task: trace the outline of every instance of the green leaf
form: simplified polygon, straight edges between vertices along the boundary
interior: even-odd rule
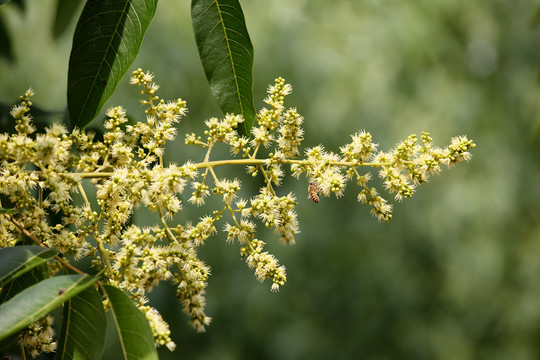
[[[19,211],[18,210],[14,209],[8,209],[0,208],[0,214],[15,214]]]
[[[12,247],[0,249],[0,287],[2,287],[6,284],[37,266],[45,263],[56,255],[57,252],[53,250],[41,247],[33,246],[15,246],[17,247]]]
[[[55,39],[62,35],[65,31],[69,24],[72,20],[82,4],[83,0],[58,0],[56,8],[56,12],[53,27],[53,35]]]
[[[110,303],[111,309],[122,347],[124,359],[135,360],[142,359],[147,360],[154,359],[158,359],[157,351],[154,344],[152,331],[148,321],[144,314],[138,309],[129,297],[120,290],[110,285],[105,285],[104,288]]]
[[[68,109],[71,126],[83,128],[97,116],[134,60],[139,50],[144,35],[154,15],[158,0],[93,0],[87,1],[76,26],[69,63],[68,76]]]
[[[2,288],[0,292],[0,304],[5,302],[13,297],[23,290],[40,282],[46,279],[50,278],[50,273],[47,264],[42,264],[31,269],[4,286]]]
[[[195,37],[203,67],[212,91],[221,109],[225,113],[241,114],[244,118],[244,123],[240,124],[239,132],[249,137],[255,116],[255,112],[253,104],[253,83],[252,76],[254,52],[246,26],[244,16],[238,0],[192,0],[191,14]]]
[[[11,1],[12,0],[0,0],[0,5],[2,5]]]
[[[64,305],[63,323],[61,332],[59,337],[55,360],[75,359],[94,360],[98,360],[102,357],[105,340],[106,328],[106,318],[105,313],[100,295],[94,287],[88,287],[77,295],[68,300]]]
[[[0,306],[0,340],[1,340],[22,329],[31,323],[41,318],[66,301],[94,283],[97,279],[88,275],[64,275],[42,281],[22,291]]]

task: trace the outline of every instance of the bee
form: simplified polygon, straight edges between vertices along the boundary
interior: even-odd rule
[[[321,192],[318,186],[315,182],[310,182],[308,188],[308,199],[310,199],[317,203],[319,202],[319,196],[321,193]]]

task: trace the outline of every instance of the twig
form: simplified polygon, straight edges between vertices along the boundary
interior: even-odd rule
[[[11,215],[9,215],[10,221],[21,230],[24,234],[41,247],[48,248],[47,246],[42,243],[21,224]],[[70,264],[62,258],[56,254],[55,259],[62,263],[63,265],[80,274],[87,274],[82,271],[76,268]]]

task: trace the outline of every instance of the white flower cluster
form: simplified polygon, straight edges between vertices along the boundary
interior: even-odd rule
[[[247,246],[241,248],[241,256],[246,258],[246,262],[250,268],[255,268],[255,274],[257,278],[261,282],[268,278],[272,280],[273,284],[271,290],[274,291],[278,291],[280,286],[284,285],[286,281],[286,272],[284,266],[279,266],[277,259],[271,254],[262,251],[265,244],[264,242],[254,238]]]
[[[293,209],[296,204],[296,200],[292,192],[285,196],[279,197],[274,194],[267,188],[263,188],[260,194],[256,196],[251,200],[252,210],[252,214],[259,218],[263,222],[266,227],[273,228],[280,235],[280,239],[283,243],[294,244],[294,235],[299,232],[297,216]]]
[[[228,114],[222,119],[212,118],[205,122],[204,138],[193,133],[185,135],[185,143],[207,149],[201,163],[186,161],[183,166],[163,163],[166,142],[174,139],[177,131],[175,125],[187,111],[185,102],[179,99],[169,103],[158,98],[152,74],[138,70],[133,72],[131,83],[142,87],[147,121],[130,126],[123,107],[114,107],[107,111],[106,131],[100,142],[94,134],[77,129],[69,133],[62,125],[52,125],[42,134],[36,134],[30,113],[32,90],[27,91],[11,112],[16,121],[16,134],[0,134],[0,207],[10,210],[0,215],[0,247],[16,246],[24,234],[32,240],[78,259],[85,256],[93,258],[92,263],[108,283],[128,292],[150,321],[156,344],[175,349],[167,324],[156,310],[146,304],[146,293],[164,279],[177,284],[177,296],[192,325],[202,332],[212,319],[205,314],[205,294],[210,268],[198,257],[197,248],[218,231],[216,223],[226,216],[230,220],[222,227],[228,242],[238,240],[241,255],[260,281],[272,280],[271,290],[276,291],[286,283],[286,271],[274,256],[264,250],[265,242],[256,238],[256,222],[276,231],[282,243],[294,244],[299,228],[295,207],[298,201],[293,193],[279,195],[277,189],[285,175],[284,166],[290,164],[292,176],[307,175],[308,198],[319,203],[319,195],[342,197],[348,182],[355,179],[360,188],[357,201],[371,205],[373,214],[383,222],[392,218],[392,208],[376,189],[368,186],[371,176],[369,172],[359,174],[359,168],[367,166],[377,168],[386,188],[398,200],[412,196],[417,186],[427,181],[430,174],[440,172],[440,164],[450,165],[472,158],[468,150],[476,145],[464,136],[453,139],[449,147],[443,149],[432,146],[432,140],[426,132],[421,135],[421,145],[414,134],[388,152],[378,152],[370,133],[362,131],[352,135],[352,141],[340,148],[340,154],[325,150],[322,145],[304,150],[305,159],[298,159],[303,138],[302,118],[295,109],[286,109],[284,99],[293,89],[280,77],[268,90],[267,105],[257,115],[250,139],[238,133],[236,128],[245,120],[239,115]],[[251,176],[262,176],[264,183],[257,194],[245,199],[240,197],[241,183],[239,179],[219,178],[215,168],[225,165],[246,166]],[[183,208],[182,198],[187,198],[190,205],[203,206],[210,195],[222,199],[222,205],[196,221],[174,226],[168,224]],[[155,212],[159,223],[146,229],[130,223],[133,212],[139,205]],[[210,156],[219,143],[226,143],[233,154],[242,154],[242,159],[213,160]],[[95,187],[96,203],[92,203],[86,193],[91,185]],[[50,265],[56,272],[68,263]],[[272,145],[275,150],[265,155],[260,154]],[[50,214],[61,221],[51,222]]]
[[[170,335],[171,333],[168,325],[163,319],[160,313],[155,309],[149,306],[139,305],[138,307],[145,315],[148,320],[153,331],[156,345],[161,346],[165,345],[170,351],[174,351],[176,348],[176,344],[171,340]]]
[[[432,147],[432,140],[427,132],[421,135],[422,145],[418,144],[416,135],[411,135],[404,141],[388,152],[375,152],[379,145],[373,143],[371,134],[362,131],[352,135],[352,142],[341,147],[341,156],[332,152],[325,151],[322,145],[306,150],[307,160],[295,162],[291,165],[292,175],[298,177],[306,171],[310,184],[316,188],[317,193],[328,197],[332,192],[338,197],[342,197],[347,182],[356,177],[356,182],[361,188],[358,197],[358,201],[372,206],[371,212],[381,221],[389,221],[392,217],[392,206],[379,193],[376,189],[366,186],[372,177],[369,172],[361,175],[356,168],[368,166],[379,169],[379,175],[384,181],[384,186],[391,194],[395,192],[395,199],[400,201],[413,195],[417,186],[422,184],[428,180],[430,175],[441,171],[440,164],[450,166],[462,160],[470,160],[472,155],[468,151],[476,145],[465,136],[452,138],[451,145],[447,148]]]
[[[55,352],[57,348],[57,342],[53,341],[54,329],[50,326],[53,324],[53,320],[52,316],[46,316],[38,320],[33,323],[20,333],[19,338],[19,344],[24,347],[29,354],[34,358],[43,353],[48,353]]]
[[[421,136],[422,144],[419,144],[416,135],[410,135],[406,140],[399,144],[392,150],[388,152],[381,152],[376,155],[373,160],[380,168],[379,173],[380,177],[384,179],[384,186],[391,193],[395,193],[396,200],[400,200],[411,197],[414,193],[417,186],[422,184],[428,180],[430,175],[441,171],[440,164],[451,166],[456,163],[463,160],[470,160],[472,156],[468,150],[476,146],[472,140],[468,140],[466,136],[455,137],[451,139],[451,145],[447,148],[441,148],[432,146],[432,140],[428,133],[423,132]]]

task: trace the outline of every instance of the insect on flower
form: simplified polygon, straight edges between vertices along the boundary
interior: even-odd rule
[[[308,199],[310,199],[317,203],[319,202],[319,196],[321,193],[317,184],[313,182],[310,182],[308,188]]]

